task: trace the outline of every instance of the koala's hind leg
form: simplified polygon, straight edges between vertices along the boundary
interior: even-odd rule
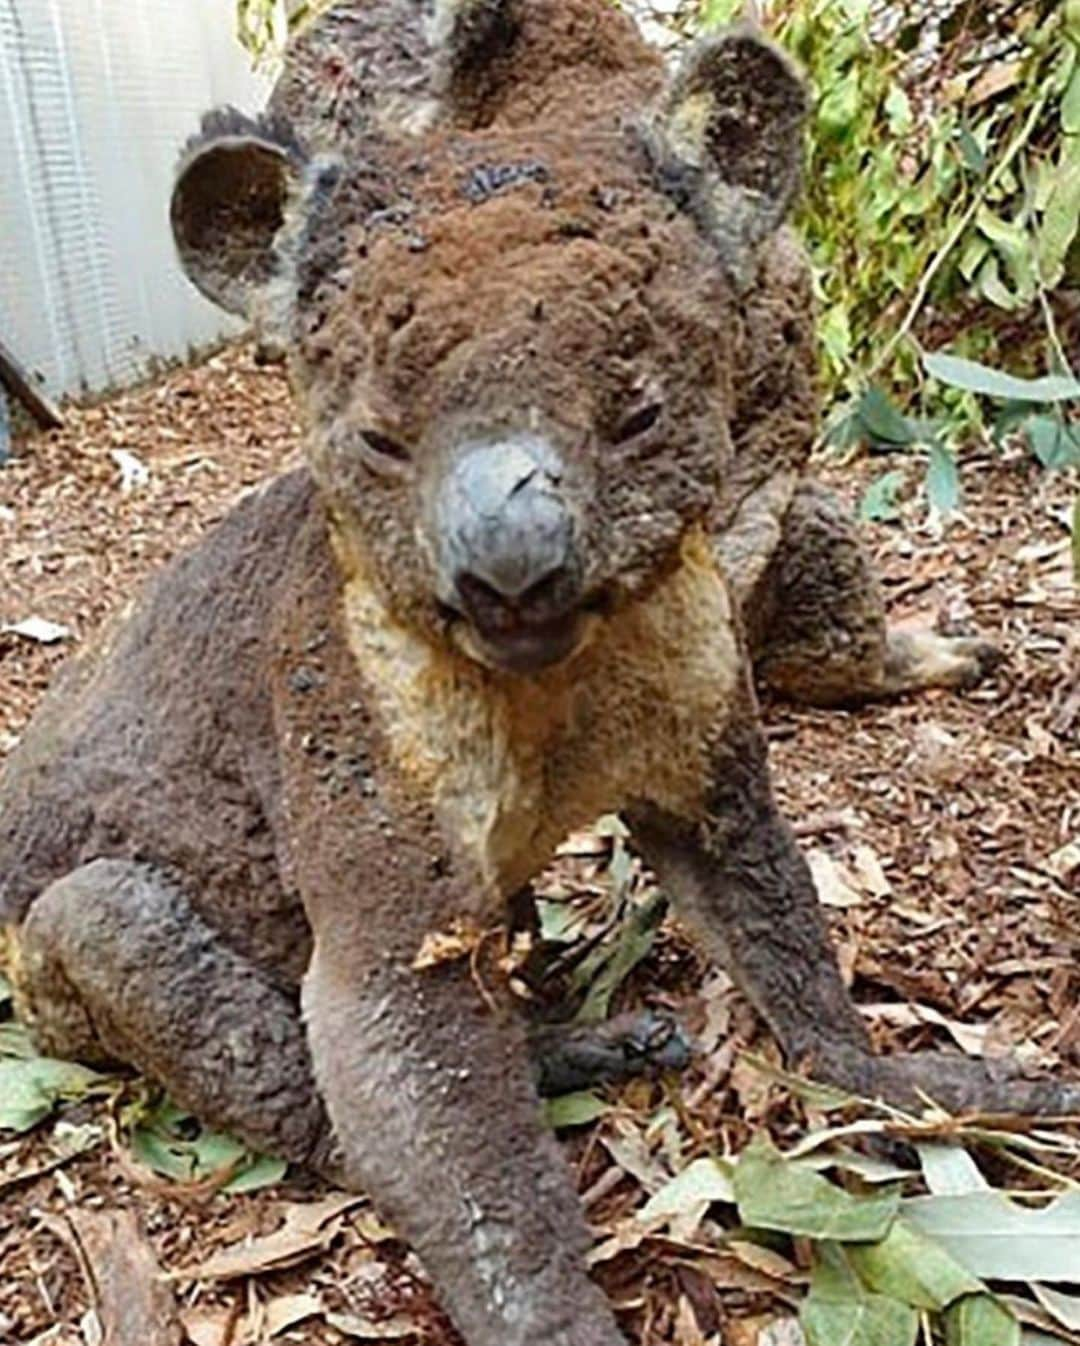
[[[43,1052],[98,1063],[109,1061],[131,1064],[163,1085],[174,1099],[206,1123],[233,1132],[255,1150],[332,1171],[330,1130],[314,1085],[297,999],[224,944],[193,910],[179,886],[149,865],[101,858],[56,881],[37,898],[19,934],[19,980],[35,1040]]]
[[[225,945],[194,911],[180,888],[149,866],[118,860],[97,860],[59,880],[38,897],[17,939],[19,992],[38,1048],[48,1054],[94,1065],[131,1064],[162,1084],[173,1098],[207,1123],[235,1133],[254,1149],[311,1166],[337,1181],[341,1178],[326,1116],[315,1087],[298,1000]],[[689,1060],[690,1044],[673,1019],[647,1012],[628,1014],[596,1027],[542,1026],[531,1032],[529,1046],[540,1094],[554,1094],[625,1079],[651,1069],[681,1069]]]
[[[799,488],[789,508],[775,557],[752,601],[746,620],[754,638],[755,671],[761,680],[792,699],[823,706],[850,704],[888,698],[933,686],[964,688],[978,684],[1001,660],[1000,650],[989,642],[974,638],[944,636],[928,631],[900,632],[887,629],[882,595],[854,521],[830,492],[810,481]]]

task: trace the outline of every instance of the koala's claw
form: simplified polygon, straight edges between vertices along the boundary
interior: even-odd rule
[[[542,1096],[552,1096],[628,1079],[655,1070],[683,1070],[693,1056],[693,1043],[679,1023],[670,1015],[647,1010],[622,1014],[600,1025],[555,1024],[533,1029],[530,1040],[538,1089]]]
[[[953,637],[950,643],[953,653],[965,662],[966,668],[959,678],[958,684],[962,689],[967,690],[979,685],[995,672],[1008,659],[1005,651],[988,640],[972,637]]]

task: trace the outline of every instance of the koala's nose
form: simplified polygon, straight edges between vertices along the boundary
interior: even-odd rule
[[[440,492],[436,517],[444,591],[482,631],[497,632],[523,623],[533,625],[557,619],[576,606],[580,598],[580,569],[576,558],[574,520],[561,494],[561,469],[558,458],[542,439],[524,435],[469,447],[457,458]]]

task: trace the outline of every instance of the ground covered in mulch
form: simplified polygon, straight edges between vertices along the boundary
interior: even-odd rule
[[[778,790],[810,856],[853,989],[883,1047],[951,1046],[992,1056],[1015,1050],[1035,1065],[1080,1075],[1080,598],[1072,579],[1067,521],[1077,481],[1041,474],[1021,451],[984,449],[966,455],[966,510],[943,532],[928,526],[915,462],[900,522],[868,526],[895,620],[975,628],[1000,640],[1009,657],[991,683],[962,697],[938,692],[898,704],[841,714],[766,705]],[[239,1346],[243,1342],[454,1341],[410,1255],[364,1202],[320,1189],[300,1176],[247,1196],[222,1195],[214,1181],[178,1184],[155,1175],[129,1149],[131,1118],[149,1106],[147,1085],[129,1081],[20,1137],[0,1135],[0,1343],[98,1343],[102,1243],[136,1250],[142,1231],[172,1283],[188,1338],[197,1346]],[[256,368],[244,347],[95,407],[72,411],[66,432],[25,442],[0,475],[0,759],[11,749],[59,662],[108,613],[129,600],[143,578],[227,511],[241,493],[296,458],[295,426],[280,373]],[[722,1249],[703,1216],[648,1238],[632,1232],[632,1215],[671,1174],[699,1155],[737,1151],[763,1126],[781,1138],[806,1120],[787,1090],[742,1054],[775,1061],[776,1053],[726,979],[707,966],[685,933],[670,921],[621,996],[677,1009],[697,1033],[703,1052],[680,1082],[639,1082],[610,1094],[597,1121],[566,1131],[566,1147],[598,1238],[597,1271],[635,1341],[754,1346],[799,1341],[790,1318],[805,1277],[798,1258],[743,1242]],[[545,888],[588,922],[601,919],[615,896],[648,894],[648,877],[627,872],[617,840],[582,837],[554,864]],[[822,475],[854,502],[883,464],[823,465]],[[21,627],[30,618],[64,629]]]

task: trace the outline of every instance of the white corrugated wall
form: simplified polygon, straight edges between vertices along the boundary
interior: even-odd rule
[[[225,101],[250,110],[260,106],[267,90],[233,35],[233,0],[0,0],[0,337],[54,394],[79,394],[133,381],[151,370],[156,359],[178,357],[235,329],[193,290],[175,263],[167,217],[170,186],[178,153],[205,110]]]

